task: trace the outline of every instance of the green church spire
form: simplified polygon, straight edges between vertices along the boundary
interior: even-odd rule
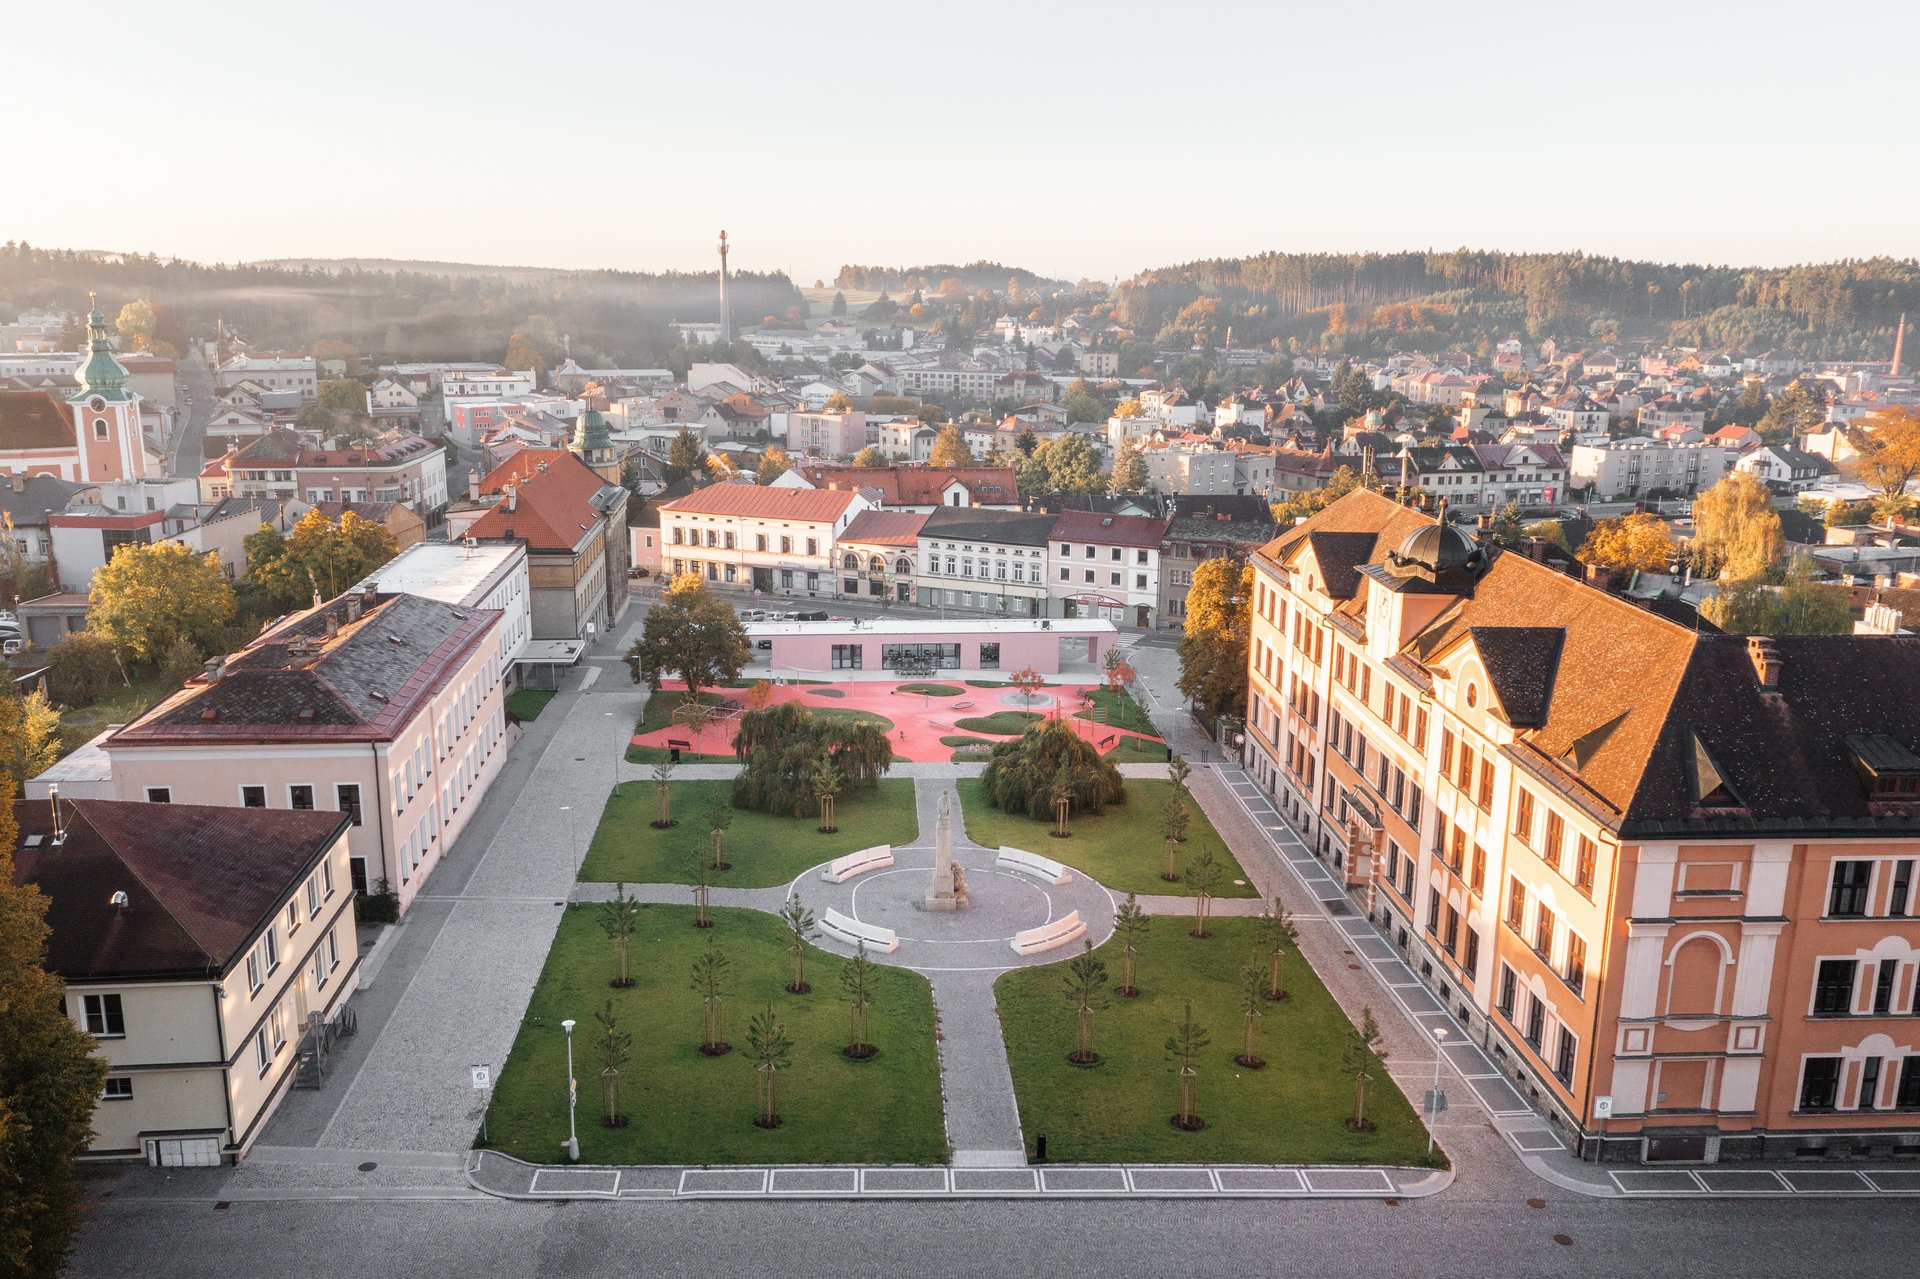
[[[88,319],[89,355],[76,375],[81,389],[73,398],[80,399],[97,395],[109,400],[122,400],[131,398],[125,388],[129,375],[113,354],[103,311],[99,308],[96,295],[90,293],[91,308]]]

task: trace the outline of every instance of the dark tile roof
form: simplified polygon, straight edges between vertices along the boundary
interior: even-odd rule
[[[969,538],[996,543],[1044,547],[1055,526],[1056,517],[1051,514],[969,508],[941,507],[927,514],[918,534],[923,537],[952,540]]]
[[[1068,510],[1055,516],[1051,525],[1051,537],[1057,540],[1138,547],[1158,547],[1164,539],[1169,523],[1167,519],[1148,516],[1130,515],[1104,515],[1097,512]]]
[[[1171,514],[1177,519],[1200,519],[1219,522],[1242,522],[1271,525],[1274,521],[1269,503],[1260,496],[1218,495],[1207,496],[1177,495],[1171,499]]]
[[[1339,600],[1352,600],[1358,591],[1361,578],[1360,568],[1373,561],[1379,534],[1361,531],[1315,531],[1308,532],[1307,537],[1329,597]]]
[[[1469,635],[1485,667],[1492,690],[1506,721],[1515,727],[1530,728],[1544,725],[1565,636],[1564,630],[1556,627],[1474,627],[1469,628]]]
[[[59,513],[65,510],[71,498],[89,486],[46,475],[31,475],[21,479],[21,489],[17,492],[10,481],[21,477],[0,477],[0,510],[17,526],[45,525],[47,511]]]
[[[69,980],[218,974],[230,968],[267,921],[346,828],[347,813],[140,803],[99,800],[61,800],[65,840],[54,847],[52,805],[42,801],[15,801],[14,811],[22,842],[15,850],[15,883],[36,883],[49,899],[49,968]],[[129,908],[123,913],[110,902],[116,892],[128,893]]]

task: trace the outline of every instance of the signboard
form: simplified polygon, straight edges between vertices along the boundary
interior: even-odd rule
[[[471,1086],[476,1090],[486,1090],[491,1088],[491,1067],[487,1065],[475,1065],[470,1067]]]
[[[1613,1116],[1613,1098],[1609,1096],[1595,1096],[1593,1103],[1593,1111],[1595,1119],[1606,1119]]]

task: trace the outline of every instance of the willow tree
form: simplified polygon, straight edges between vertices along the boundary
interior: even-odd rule
[[[879,722],[816,715],[799,702],[785,702],[741,715],[735,738],[735,754],[745,766],[733,784],[732,799],[735,807],[802,818],[819,811],[818,773],[823,764],[830,764],[837,776],[836,793],[873,788],[891,765],[893,754],[884,726]]]
[[[1151,918],[1138,904],[1136,894],[1131,892],[1115,913],[1114,930],[1122,944],[1122,980],[1115,993],[1125,998],[1134,998],[1140,993],[1134,983],[1136,955],[1140,944],[1151,927]]]
[[[781,1122],[777,1109],[777,1073],[790,1064],[794,1041],[768,1004],[762,1013],[754,1015],[748,1029],[748,1050],[755,1069],[759,1112],[754,1121],[756,1126],[765,1129],[777,1128]]]
[[[620,1128],[627,1126],[628,1120],[620,1108],[620,1081],[622,1069],[630,1060],[633,1038],[632,1033],[619,1029],[613,1002],[609,996],[603,1009],[595,1011],[594,1016],[601,1029],[594,1042],[594,1049],[602,1064],[601,1078],[604,1110],[601,1122],[603,1127]]]
[[[1177,1066],[1179,1097],[1179,1109],[1172,1121],[1175,1127],[1185,1131],[1197,1131],[1205,1126],[1204,1121],[1192,1111],[1192,1082],[1197,1074],[1194,1060],[1210,1046],[1210,1037],[1207,1030],[1194,1021],[1192,999],[1185,1000],[1183,1019],[1175,1025],[1164,1046],[1165,1053]]]
[[[1076,1048],[1066,1059],[1077,1065],[1093,1065],[1100,1060],[1092,1045],[1093,1013],[1108,1006],[1104,991],[1109,979],[1105,963],[1094,951],[1089,938],[1083,942],[1083,953],[1071,961],[1062,982],[1062,994],[1076,1015]]]
[[[717,949],[709,949],[693,961],[691,986],[703,1003],[703,1040],[699,1050],[706,1056],[720,1056],[728,1052],[731,1046],[721,1038],[723,1001],[732,992],[732,978],[726,956]]]
[[[815,923],[813,915],[796,892],[788,898],[778,915],[788,933],[787,951],[790,963],[790,979],[785,988],[790,994],[807,994],[811,989],[804,976],[805,953],[808,941],[815,933]]]
[[[870,1041],[869,1013],[876,987],[877,967],[870,959],[864,942],[859,942],[853,959],[843,966],[840,973],[842,989],[848,1001],[851,1019],[851,1040],[842,1055],[856,1061],[870,1059],[879,1051]]]
[[[1125,802],[1124,783],[1115,765],[1101,756],[1097,748],[1061,720],[1046,720],[1030,726],[1021,737],[994,745],[980,780],[987,802],[1003,811],[1023,813],[1038,822],[1055,818],[1055,796],[1065,794],[1069,811],[1097,814],[1107,805]]]
[[[609,983],[616,988],[627,988],[635,984],[628,971],[630,941],[637,928],[641,903],[624,893],[624,883],[618,883],[616,890],[616,897],[600,905],[599,922],[608,939],[614,944],[618,955],[618,977]]]
[[[1343,1055],[1343,1068],[1353,1077],[1355,1085],[1354,1114],[1345,1121],[1347,1129],[1357,1132],[1372,1132],[1375,1126],[1365,1115],[1366,1084],[1376,1078],[1387,1055],[1380,1047],[1381,1033],[1370,1006],[1363,1006],[1363,1023],[1357,1028],[1349,1027],[1349,1041]]]

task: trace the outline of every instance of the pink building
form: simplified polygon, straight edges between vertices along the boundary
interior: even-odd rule
[[[1113,623],[1094,619],[946,620],[907,620],[888,617],[871,620],[749,623],[746,628],[758,663],[765,663],[774,672],[830,672],[837,678],[886,678],[896,671],[900,656],[916,651],[932,655],[937,669],[1010,673],[1029,667],[1042,674],[1059,674],[1070,668],[1093,676],[1103,669],[1106,655],[1118,640]]]
[[[348,812],[350,870],[355,891],[377,890],[382,880],[397,894],[403,911],[468,821],[507,756],[498,610],[463,608],[418,596],[367,591],[349,594],[289,618],[238,652],[209,664],[209,670],[104,741],[117,799],[216,806]]]

